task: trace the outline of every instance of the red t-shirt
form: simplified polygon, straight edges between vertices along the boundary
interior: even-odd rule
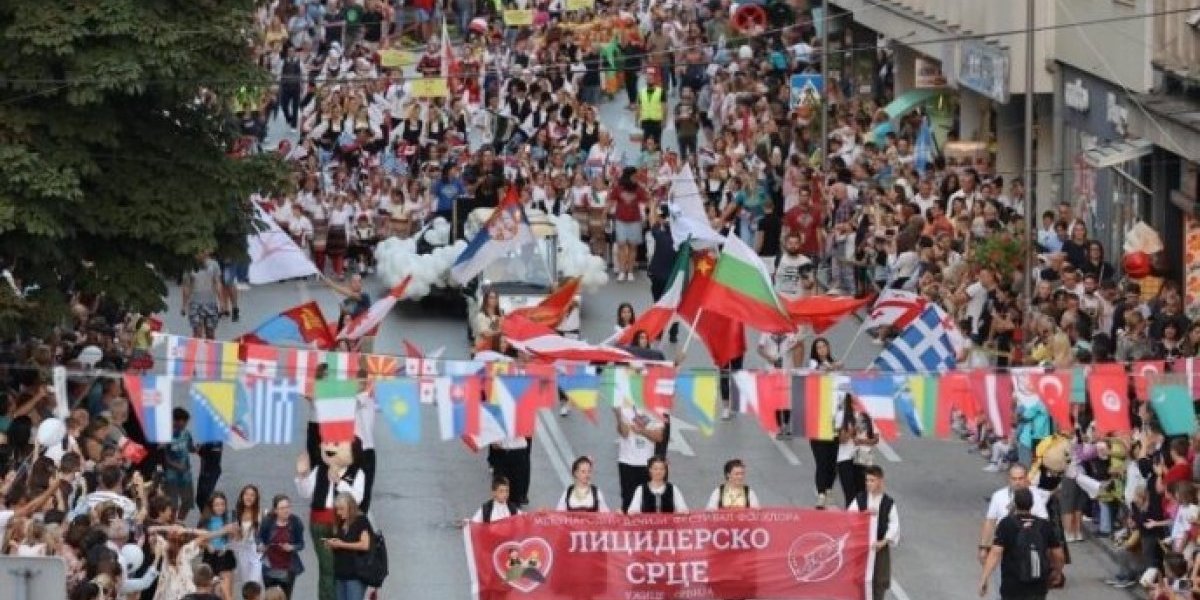
[[[1166,471],[1163,476],[1163,485],[1168,488],[1175,483],[1183,481],[1187,481],[1191,479],[1192,471],[1192,464],[1186,461],[1175,464]]]
[[[614,216],[617,221],[626,222],[638,222],[643,221],[642,206],[648,204],[649,200],[646,194],[640,187],[630,190],[618,187],[611,195],[615,200],[615,211]]]
[[[784,216],[784,224],[787,231],[797,233],[802,236],[801,253],[812,256],[820,254],[818,231],[821,225],[823,218],[821,209],[813,204],[806,209],[800,206],[796,206],[788,210]]]

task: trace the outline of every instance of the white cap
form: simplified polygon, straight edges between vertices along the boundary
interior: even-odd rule
[[[139,546],[132,544],[125,544],[120,551],[120,560],[123,567],[127,573],[131,573],[140,568],[144,560],[144,554]]]

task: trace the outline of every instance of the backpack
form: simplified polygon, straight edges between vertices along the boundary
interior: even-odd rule
[[[1017,567],[1016,572],[1018,581],[1025,584],[1038,583],[1045,580],[1049,572],[1048,545],[1040,525],[1039,519],[1031,517],[1024,517],[1017,520],[1020,526],[1015,542],[1017,561]]]
[[[388,575],[388,560],[386,542],[381,532],[372,528],[369,532],[370,541],[368,550],[356,556],[355,563],[356,574],[361,581],[369,587],[379,588]]]

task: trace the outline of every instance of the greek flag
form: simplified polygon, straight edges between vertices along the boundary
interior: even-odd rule
[[[910,373],[943,372],[953,369],[956,365],[954,345],[947,327],[948,316],[934,305],[930,305],[886,347],[873,364],[883,372]]]
[[[296,406],[303,390],[299,381],[291,379],[260,379],[252,382],[247,380],[250,394],[250,439],[254,444],[277,445],[288,445],[293,442],[295,425]]]

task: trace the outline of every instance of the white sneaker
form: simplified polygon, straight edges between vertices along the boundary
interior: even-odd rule
[[[723,407],[721,413],[721,420],[730,420],[732,417],[732,413],[728,407]]]
[[[251,286],[249,284],[241,282],[236,283],[236,288],[240,291],[247,291],[251,290]]]
[[[983,471],[988,472],[996,472],[1000,471],[1000,466],[995,463],[990,463],[984,467],[983,466]]]
[[[825,509],[827,504],[827,495],[824,493],[818,493],[817,496],[816,509]]]
[[[564,417],[568,416],[570,412],[569,405],[565,403],[560,404],[559,415],[560,417]]]

